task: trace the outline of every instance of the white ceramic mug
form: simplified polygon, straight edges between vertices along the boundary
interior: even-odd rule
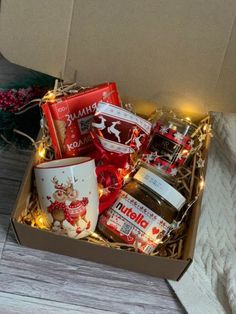
[[[70,158],[55,160],[39,164],[34,167],[36,183],[40,206],[47,214],[52,216],[52,229],[59,232],[74,238],[80,238],[85,237],[95,230],[98,218],[100,208],[104,209],[104,204],[99,204],[98,188],[97,181],[97,176],[100,171],[108,171],[117,176],[116,169],[110,166],[102,166],[96,168],[94,160],[88,157],[75,157]],[[110,206],[107,202],[105,199],[105,207]]]

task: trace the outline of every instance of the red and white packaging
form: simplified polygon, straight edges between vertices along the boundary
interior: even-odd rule
[[[102,100],[98,105],[92,124],[91,132],[98,148],[101,150],[101,155],[106,155],[108,162],[115,165],[119,168],[123,168],[128,161],[130,154],[139,153],[147,147],[152,126],[150,122],[120,107],[115,106]]]
[[[169,127],[171,126],[160,121],[158,121],[155,126],[153,131],[152,138],[145,153],[142,156],[142,160],[147,164],[171,176],[175,176],[177,173],[179,168],[185,163],[191,152],[194,146],[194,140],[190,137],[190,131],[188,135],[188,124],[185,130],[181,132],[177,130],[175,126]]]
[[[112,83],[105,83],[79,92],[72,96],[67,96],[56,98],[54,102],[46,102],[41,106],[48,124],[50,135],[55,153],[55,159],[58,159],[68,157],[78,156],[90,153],[95,148],[90,133],[91,123],[98,104],[100,101],[104,101],[120,107],[120,102],[116,85],[113,81]]]
[[[100,224],[108,229],[128,244],[136,245],[139,251],[148,254],[152,253],[165,235],[170,226],[170,224],[162,218],[156,214],[143,204],[124,191],[122,189],[117,200],[100,218]]]

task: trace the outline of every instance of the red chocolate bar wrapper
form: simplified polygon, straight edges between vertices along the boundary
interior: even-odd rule
[[[105,83],[82,91],[72,96],[67,96],[58,98],[53,102],[46,102],[41,106],[48,124],[50,135],[55,153],[55,158],[57,159],[82,155],[89,153],[95,148],[90,134],[91,122],[97,107],[99,101],[103,100],[116,106],[120,106],[120,102],[116,85],[113,81],[112,83]]]

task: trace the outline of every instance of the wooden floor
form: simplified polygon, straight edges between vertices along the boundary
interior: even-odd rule
[[[17,313],[90,313],[163,313],[186,313],[166,281],[148,276],[134,273],[90,262],[46,252],[35,250],[20,246],[16,242],[9,224],[9,218],[25,168],[29,157],[29,153],[12,150],[0,152],[0,280],[0,314]]]

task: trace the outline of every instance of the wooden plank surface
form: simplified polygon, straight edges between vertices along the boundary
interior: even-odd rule
[[[0,154],[1,166],[0,165],[1,170],[0,174],[0,178],[4,178],[9,179],[16,181],[21,181],[25,171],[25,167],[28,161],[31,154],[31,152],[29,151],[25,151],[23,152],[19,150],[13,149],[11,149],[7,150],[6,148],[2,150],[0,150]],[[2,189],[2,184],[1,187]]]
[[[75,313],[94,314],[104,313],[104,311],[98,310],[91,307],[88,308],[81,306],[66,303],[56,302],[45,299],[39,299],[30,297],[26,297],[18,295],[0,292],[0,313],[14,314],[17,313],[30,314],[34,313],[47,314],[51,314],[66,313],[71,314]]]
[[[2,253],[5,243],[8,232],[10,219],[9,215],[1,215],[0,213],[0,258],[1,260]]]
[[[19,189],[21,181],[25,171],[25,168],[31,154],[31,151],[22,151],[12,148],[8,149],[7,147],[0,151],[0,210],[0,214],[10,214],[14,205],[17,193]]]
[[[29,157],[29,153],[11,151],[0,155],[1,172],[0,181],[1,186],[0,211],[0,298],[0,313],[33,313],[59,313],[153,313],[186,313],[165,280],[160,279],[82,260],[27,248],[17,245],[12,230],[8,230],[9,213],[16,196],[17,190],[24,172],[25,166]]]

